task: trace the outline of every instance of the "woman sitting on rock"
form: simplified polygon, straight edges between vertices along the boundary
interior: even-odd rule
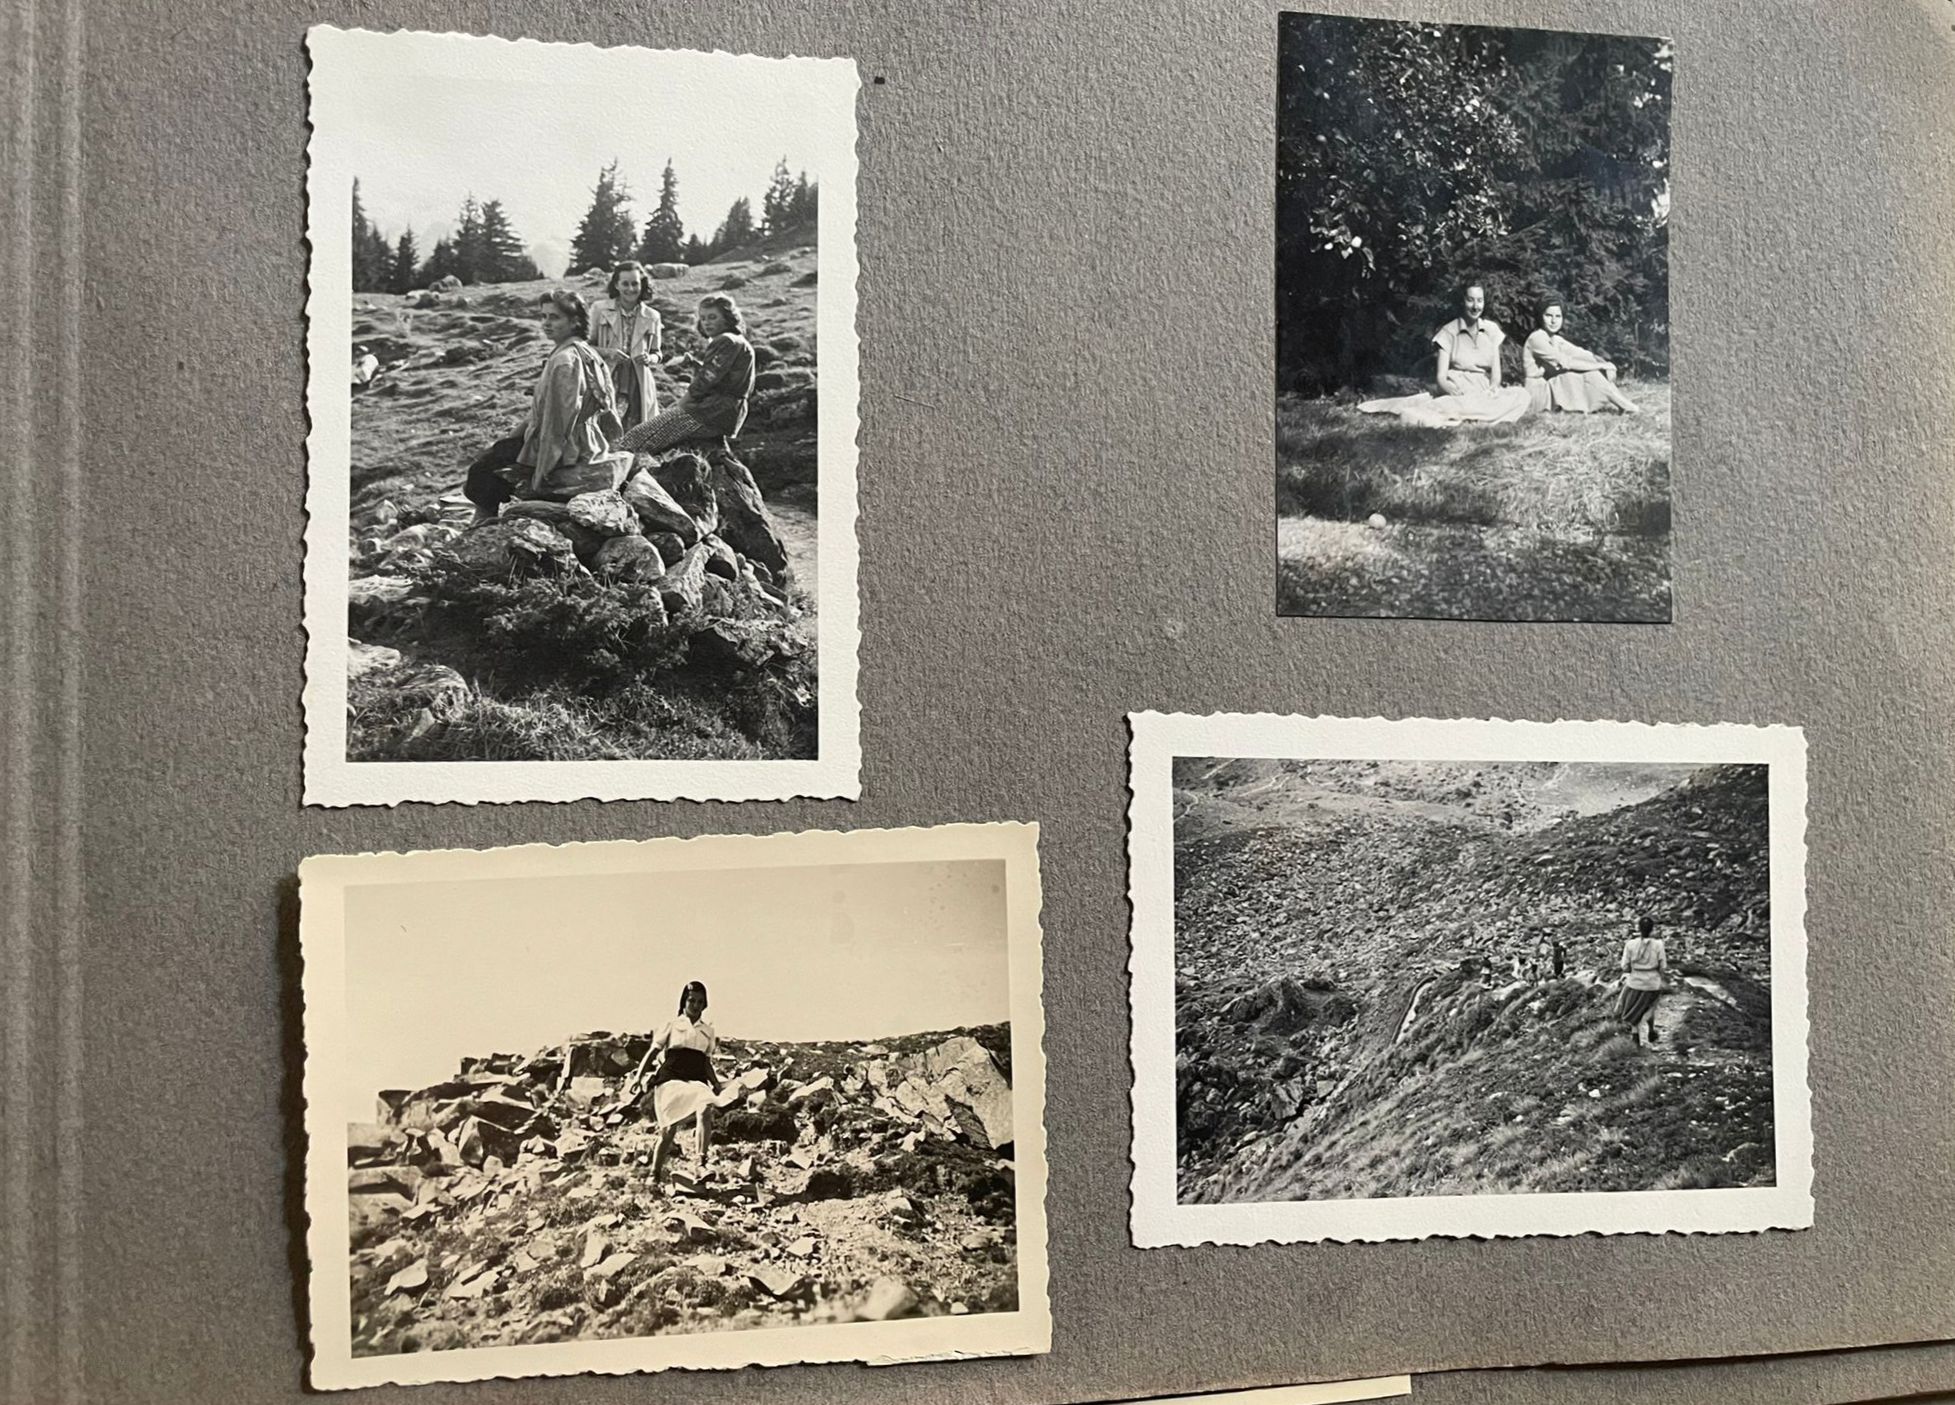
[[[626,428],[633,427],[652,417],[658,411],[654,371],[662,351],[662,319],[645,298],[649,279],[641,263],[625,260],[614,267],[607,286],[608,297],[593,304],[590,311],[591,343],[606,359],[617,391],[619,417]]]
[[[653,1107],[659,1131],[650,1172],[653,1187],[660,1185],[666,1160],[683,1123],[692,1118],[697,1124],[697,1160],[703,1171],[710,1147],[712,1115],[721,1082],[711,1059],[718,1049],[717,1034],[703,1016],[708,1003],[706,985],[696,980],[687,983],[681,993],[677,1016],[660,1032],[629,1080],[634,1088],[653,1055],[661,1055],[651,1085]]]
[[[1585,414],[1610,406],[1628,415],[1641,413],[1638,407],[1616,387],[1616,365],[1580,347],[1560,335],[1564,320],[1563,307],[1558,299],[1543,304],[1540,327],[1530,333],[1523,345],[1524,380],[1533,408]]]
[[[615,392],[606,362],[589,343],[589,309],[577,292],[561,288],[550,293],[542,327],[554,344],[536,385],[526,422],[520,432],[497,441],[469,467],[463,491],[476,508],[475,525],[495,519],[502,503],[512,498],[549,496],[548,481],[554,471],[595,462],[611,453],[605,430],[616,430]]]
[[[687,358],[696,368],[681,401],[627,432],[618,440],[618,447],[629,452],[654,454],[688,443],[719,441],[722,447],[739,433],[745,421],[756,369],[754,350],[746,337],[745,319],[732,298],[722,292],[702,298],[697,311],[697,332],[706,343],[703,350]]]

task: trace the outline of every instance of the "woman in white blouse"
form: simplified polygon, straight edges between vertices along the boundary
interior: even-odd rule
[[[653,372],[662,352],[662,318],[647,298],[649,278],[643,266],[633,260],[617,264],[610,277],[606,296],[591,307],[591,343],[609,363],[618,396],[620,416],[626,429],[650,419],[659,410]]]
[[[632,1075],[631,1084],[635,1087],[653,1055],[661,1055],[652,1079],[651,1092],[659,1133],[651,1168],[651,1180],[655,1187],[660,1183],[666,1161],[682,1124],[691,1118],[697,1122],[697,1160],[703,1170],[710,1147],[712,1115],[721,1083],[712,1061],[718,1050],[717,1034],[704,1017],[708,994],[703,982],[691,981],[682,989],[677,1016],[662,1029]]]

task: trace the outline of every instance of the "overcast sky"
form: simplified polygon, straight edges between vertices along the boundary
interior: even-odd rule
[[[672,1017],[684,982],[699,978],[710,990],[710,1018],[722,1035],[780,1040],[871,1039],[1009,1019],[1005,864],[985,861],[891,863],[354,886],[346,891],[349,1118],[370,1121],[378,1089],[422,1087],[452,1075],[464,1055],[533,1051],[592,1030],[648,1032]]]
[[[679,210],[688,232],[709,237],[736,198],[748,197],[758,218],[761,197],[780,158],[819,183],[823,105],[806,62],[711,54],[457,40],[451,36],[355,32],[336,36],[330,49],[314,40],[314,84],[334,84],[349,97],[315,139],[336,142],[342,166],[358,174],[365,211],[392,242],[409,225],[424,257],[436,238],[450,232],[463,198],[499,199],[546,274],[559,275],[601,168],[615,158],[632,195],[637,224],[656,206],[662,169],[669,157],[678,177]]]

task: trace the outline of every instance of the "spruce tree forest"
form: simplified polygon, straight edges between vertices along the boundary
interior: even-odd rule
[[[776,165],[756,216],[750,199],[738,198],[708,238],[686,230],[678,211],[679,177],[669,159],[660,174],[658,200],[639,225],[631,191],[615,159],[598,173],[590,204],[571,239],[570,272],[622,262],[701,264],[753,242],[813,224],[818,214],[818,185],[804,172],[792,173],[784,160]],[[390,239],[366,210],[357,178],[352,191],[352,291],[405,293],[450,275],[468,285],[526,281],[545,276],[527,253],[528,244],[499,199],[479,200],[472,193],[464,199],[450,232],[422,253],[411,228]]]

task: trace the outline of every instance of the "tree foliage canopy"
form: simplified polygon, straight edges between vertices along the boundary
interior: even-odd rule
[[[1666,40],[1288,14],[1280,38],[1277,198],[1278,363],[1280,388],[1315,393],[1361,384],[1378,374],[1430,375],[1432,331],[1456,314],[1462,285],[1475,281],[1486,288],[1488,313],[1509,330],[1511,356],[1550,295],[1563,301],[1570,338],[1642,374],[1667,374],[1671,49]]]

